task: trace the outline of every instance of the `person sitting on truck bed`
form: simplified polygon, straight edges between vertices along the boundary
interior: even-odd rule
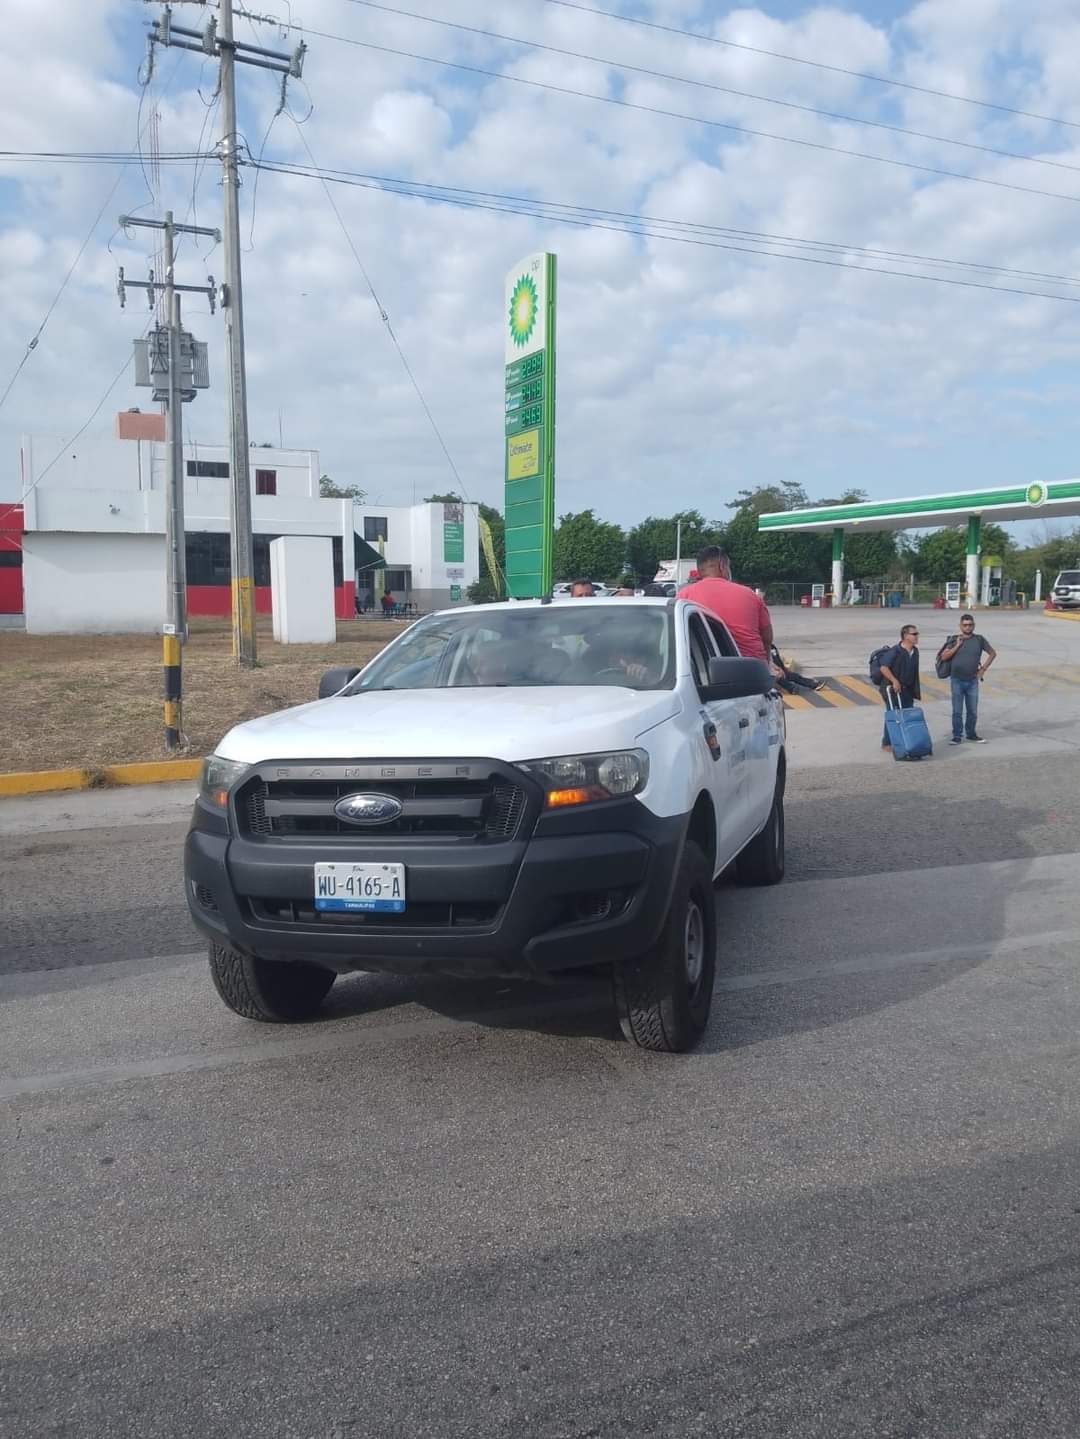
[[[717,546],[707,546],[698,555],[698,568],[701,577],[696,582],[679,590],[678,597],[697,604],[714,615],[724,623],[741,655],[768,661],[768,653],[773,641],[773,631],[769,611],[764,602],[751,588],[734,583],[730,577],[730,563],[726,554]]]

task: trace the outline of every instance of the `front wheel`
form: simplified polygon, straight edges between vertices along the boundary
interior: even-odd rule
[[[760,833],[746,845],[736,859],[736,872],[739,883],[754,886],[776,885],[783,880],[785,872],[785,823],[783,789],[778,785],[766,824]]]
[[[217,944],[210,944],[209,961],[212,979],[219,996],[234,1013],[246,1018],[269,1023],[292,1023],[310,1018],[317,1012],[335,980],[335,972],[312,964],[269,961],[251,957]]]
[[[646,954],[618,962],[614,971],[614,994],[620,1025],[626,1038],[644,1049],[679,1053],[691,1049],[703,1034],[709,1017],[715,973],[717,943],[713,878],[708,862],[698,845],[687,841],[682,854],[667,915],[659,939]]]

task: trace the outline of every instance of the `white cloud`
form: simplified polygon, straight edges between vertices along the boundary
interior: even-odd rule
[[[473,497],[501,498],[502,274],[519,255],[546,246],[560,255],[558,509],[590,506],[621,521],[691,503],[716,514],[743,482],[805,475],[831,494],[848,484],[900,493],[965,482],[954,468],[958,448],[983,480],[1070,473],[1073,436],[1071,373],[1080,351],[1074,307],[805,263],[844,258],[887,267],[887,260],[784,245],[804,261],[744,255],[753,237],[684,229],[681,243],[333,186],[335,200]],[[1076,206],[486,78],[311,36],[305,81],[315,108],[303,132],[321,165],[721,227],[1080,276]],[[252,438],[275,438],[280,408],[287,443],[320,448],[325,469],[390,501],[449,487],[447,467],[362,276],[317,182],[264,173],[245,270]],[[651,17],[759,47],[1080,118],[1072,93],[1080,31],[1067,0],[923,0],[889,30],[868,15],[817,6],[785,22],[760,11],[654,0]],[[1080,133],[551,6],[456,0],[452,13],[467,23],[634,65],[1080,165]],[[315,29],[776,134],[1080,196],[1080,174],[989,156],[381,14],[335,0],[293,0],[293,14]],[[0,59],[0,123],[9,149],[127,149],[135,138],[144,10],[125,0],[44,5],[20,0],[6,58]],[[20,431],[71,432],[87,417],[146,314],[115,306],[115,263],[141,274],[153,245],[140,235],[108,243],[117,213],[150,200],[140,171],[128,173],[0,417],[0,494],[14,493]],[[0,387],[7,381],[115,177],[110,168],[0,166]],[[163,151],[194,147],[213,86],[213,66],[176,52],[157,56]],[[223,437],[221,325],[192,300],[187,323],[210,344],[216,387],[186,410],[188,429],[203,443]],[[278,102],[274,77],[242,70],[243,128],[256,151]],[[158,207],[190,212],[192,172],[164,167]],[[308,163],[294,124],[284,115],[273,124],[266,155]],[[215,223],[221,196],[213,163],[198,188],[200,222]],[[197,283],[222,260],[186,245],[180,267]],[[99,419],[141,398],[125,381]],[[942,276],[991,282],[985,270],[939,267]],[[255,175],[244,173],[245,247]],[[298,116],[309,108],[302,85],[289,89]],[[262,43],[290,44],[264,26]]]

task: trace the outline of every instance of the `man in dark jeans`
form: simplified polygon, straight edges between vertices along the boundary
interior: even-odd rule
[[[996,652],[985,637],[975,633],[975,618],[970,614],[963,614],[960,621],[960,635],[948,638],[940,653],[940,660],[951,662],[950,674],[952,707],[952,745],[962,744],[965,733],[968,742],[986,743],[977,732],[979,686],[982,676],[996,658]]]
[[[911,708],[921,697],[919,673],[918,627],[909,624],[902,628],[899,642],[883,659],[881,665],[883,703],[887,708],[891,705],[888,691],[892,691],[892,704],[898,703],[901,708]],[[886,723],[883,733],[882,749],[891,751],[892,746]]]

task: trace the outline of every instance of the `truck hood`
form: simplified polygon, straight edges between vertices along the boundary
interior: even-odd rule
[[[234,727],[215,749],[219,756],[247,764],[272,760],[338,760],[484,757],[513,762],[564,754],[585,753],[632,747],[642,733],[678,713],[681,705],[676,691],[637,691],[609,686],[549,686],[380,691],[327,699],[281,711]]]

